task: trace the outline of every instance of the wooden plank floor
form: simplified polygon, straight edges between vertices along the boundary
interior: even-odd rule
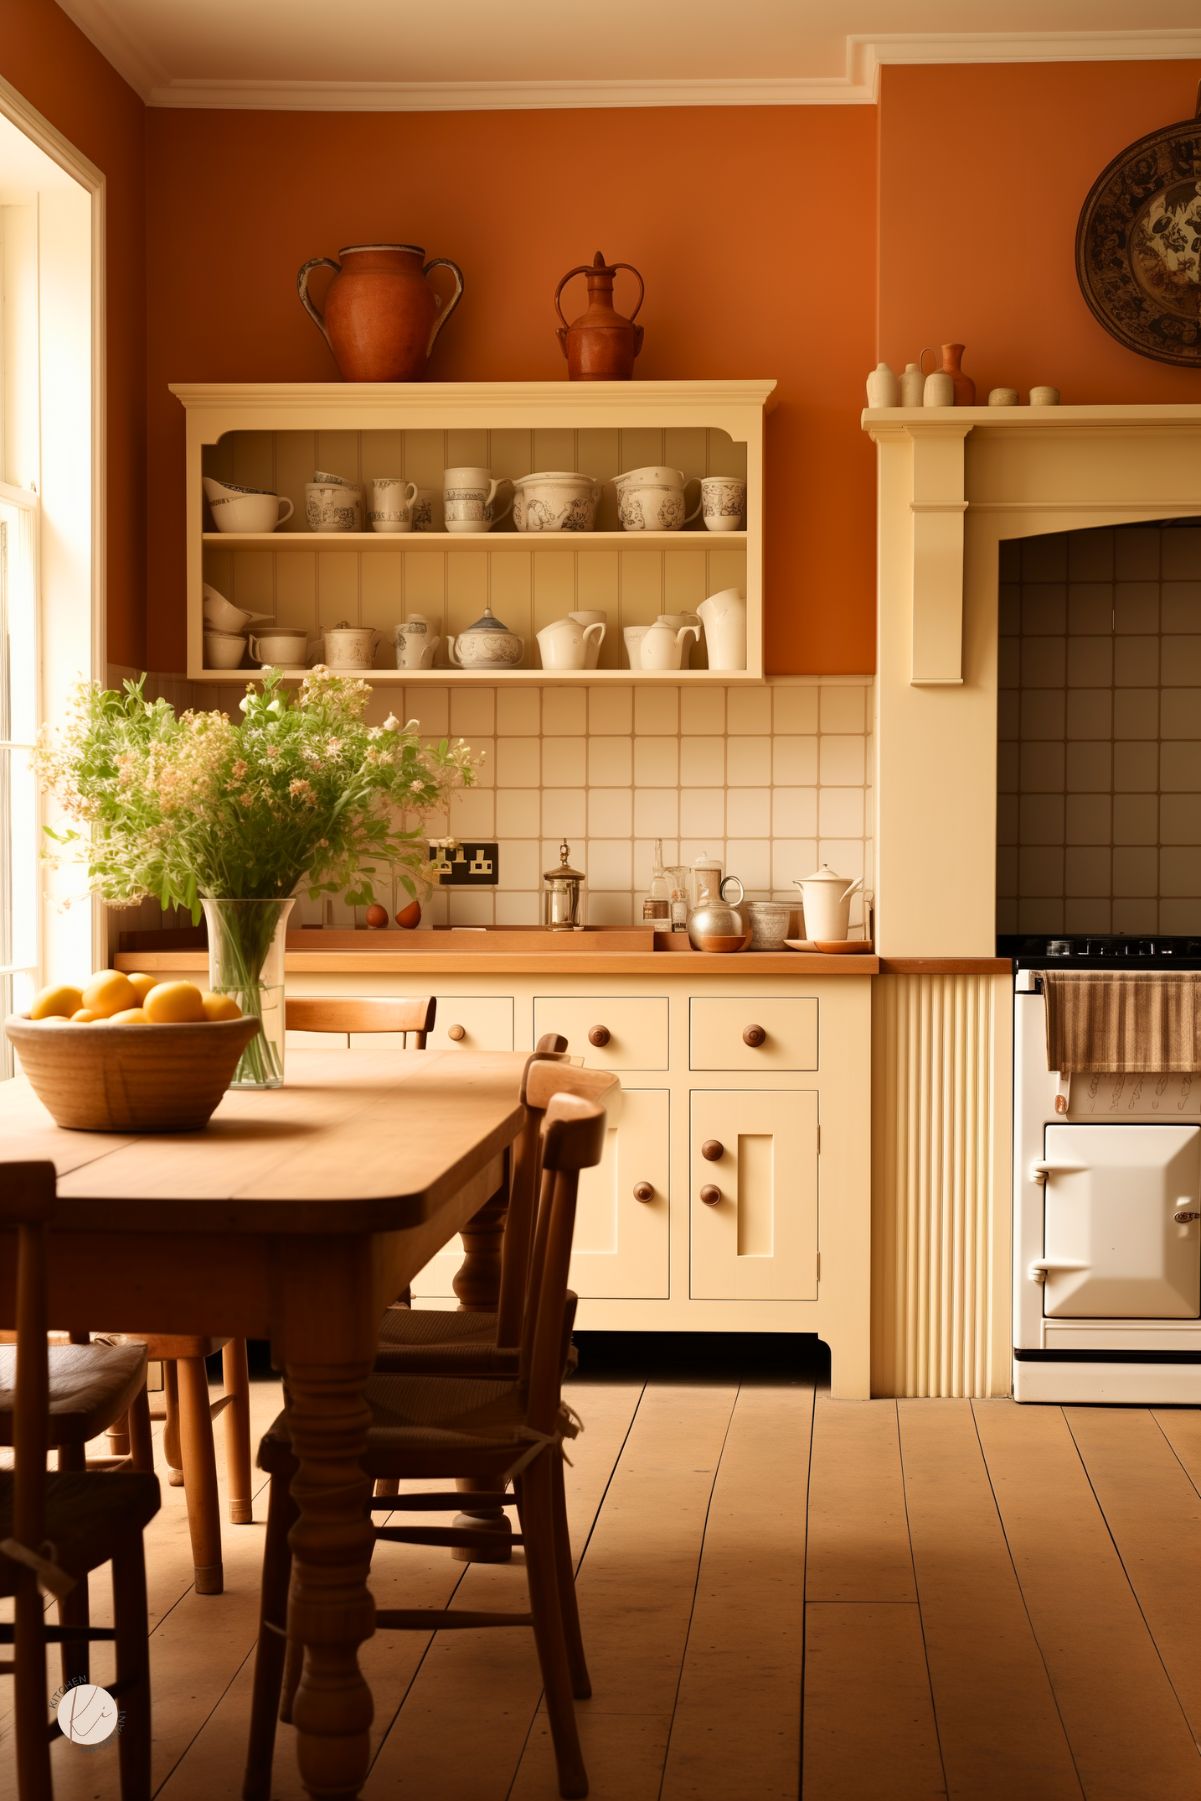
[[[587,1421],[566,1474],[580,1598],[595,1697],[578,1711],[594,1801],[1177,1801],[1201,1801],[1201,1410],[1017,1407],[1007,1402],[835,1402],[803,1369],[795,1344],[707,1346],[703,1358],[644,1339],[621,1363],[596,1343],[572,1396]],[[532,1642],[526,1633],[379,1634],[362,1653],[377,1703],[367,1801],[551,1801],[557,1791]],[[156,1793],[164,1801],[237,1801],[248,1713],[265,1500],[260,1493],[253,1526],[225,1529],[226,1594],[194,1595],[182,1493],[164,1486],[162,1511],[148,1532]],[[381,1604],[480,1606],[520,1603],[521,1567],[458,1566],[439,1550],[382,1546],[372,1578]],[[87,1752],[61,1742],[54,1753],[57,1801],[117,1801],[113,1747]],[[8,1684],[0,1681],[0,1801],[15,1801]],[[288,1727],[280,1727],[274,1797],[301,1801]],[[275,1383],[253,1384],[255,1423],[261,1429],[279,1404]],[[95,1583],[94,1614],[104,1619],[107,1601]]]

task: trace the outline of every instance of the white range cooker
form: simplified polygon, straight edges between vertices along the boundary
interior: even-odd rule
[[[1201,1403],[1201,1075],[1077,1075],[1068,1082],[1047,1068],[1044,1002],[1039,973],[1043,969],[1201,970],[1201,939],[1058,939],[1004,941],[1001,953],[1015,955],[1013,1373],[1015,1400],[1060,1402]]]

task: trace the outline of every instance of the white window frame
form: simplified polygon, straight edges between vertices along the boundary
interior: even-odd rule
[[[39,408],[41,424],[35,489],[0,487],[0,495],[31,521],[36,588],[38,721],[59,718],[63,702],[76,677],[106,678],[105,440],[105,176],[7,82],[0,78],[0,114],[82,190],[80,195],[60,182],[39,200]],[[106,958],[103,909],[92,897],[82,898],[80,870],[46,868],[41,881],[36,980],[92,970]],[[87,395],[89,430],[84,438],[79,429],[79,394]],[[64,225],[55,198],[69,192],[71,219]],[[40,801],[37,825],[40,851],[43,825],[54,821]]]

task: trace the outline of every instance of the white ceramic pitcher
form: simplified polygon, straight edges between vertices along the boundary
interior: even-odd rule
[[[862,886],[862,877],[851,882],[825,864],[809,878],[793,880],[801,890],[806,938],[810,940],[846,942],[848,936],[850,903],[852,897]]]
[[[698,643],[700,636],[700,625],[684,625],[677,627],[670,623],[667,616],[660,616],[642,636],[640,649],[641,667],[648,670],[673,670],[682,668],[685,641],[689,638]]]
[[[600,621],[584,624],[569,615],[551,623],[536,633],[542,665],[546,669],[582,669],[588,666],[589,647],[594,644],[598,652],[606,630],[605,624]]]
[[[709,670],[733,671],[745,669],[747,660],[747,623],[746,604],[741,588],[730,588],[710,596],[697,607],[697,614],[703,623]]]
[[[440,636],[432,632],[429,622],[424,616],[415,613],[394,628],[394,640],[397,668],[433,668],[434,656],[442,640]]]

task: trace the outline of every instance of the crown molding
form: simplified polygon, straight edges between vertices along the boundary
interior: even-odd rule
[[[145,45],[118,20],[102,0],[61,0],[61,8],[124,80],[147,104],[154,104],[152,94],[171,87],[171,77],[166,67],[146,49]]]
[[[617,80],[426,82],[368,82],[174,79],[114,17],[104,0],[60,0],[65,11],[149,106],[169,108],[229,110],[382,112],[553,110],[736,106],[866,105],[878,101],[881,71],[890,66],[1047,62],[1201,60],[1201,29],[1014,33],[1007,32],[858,34],[847,36],[845,69],[841,74],[823,76]]]

